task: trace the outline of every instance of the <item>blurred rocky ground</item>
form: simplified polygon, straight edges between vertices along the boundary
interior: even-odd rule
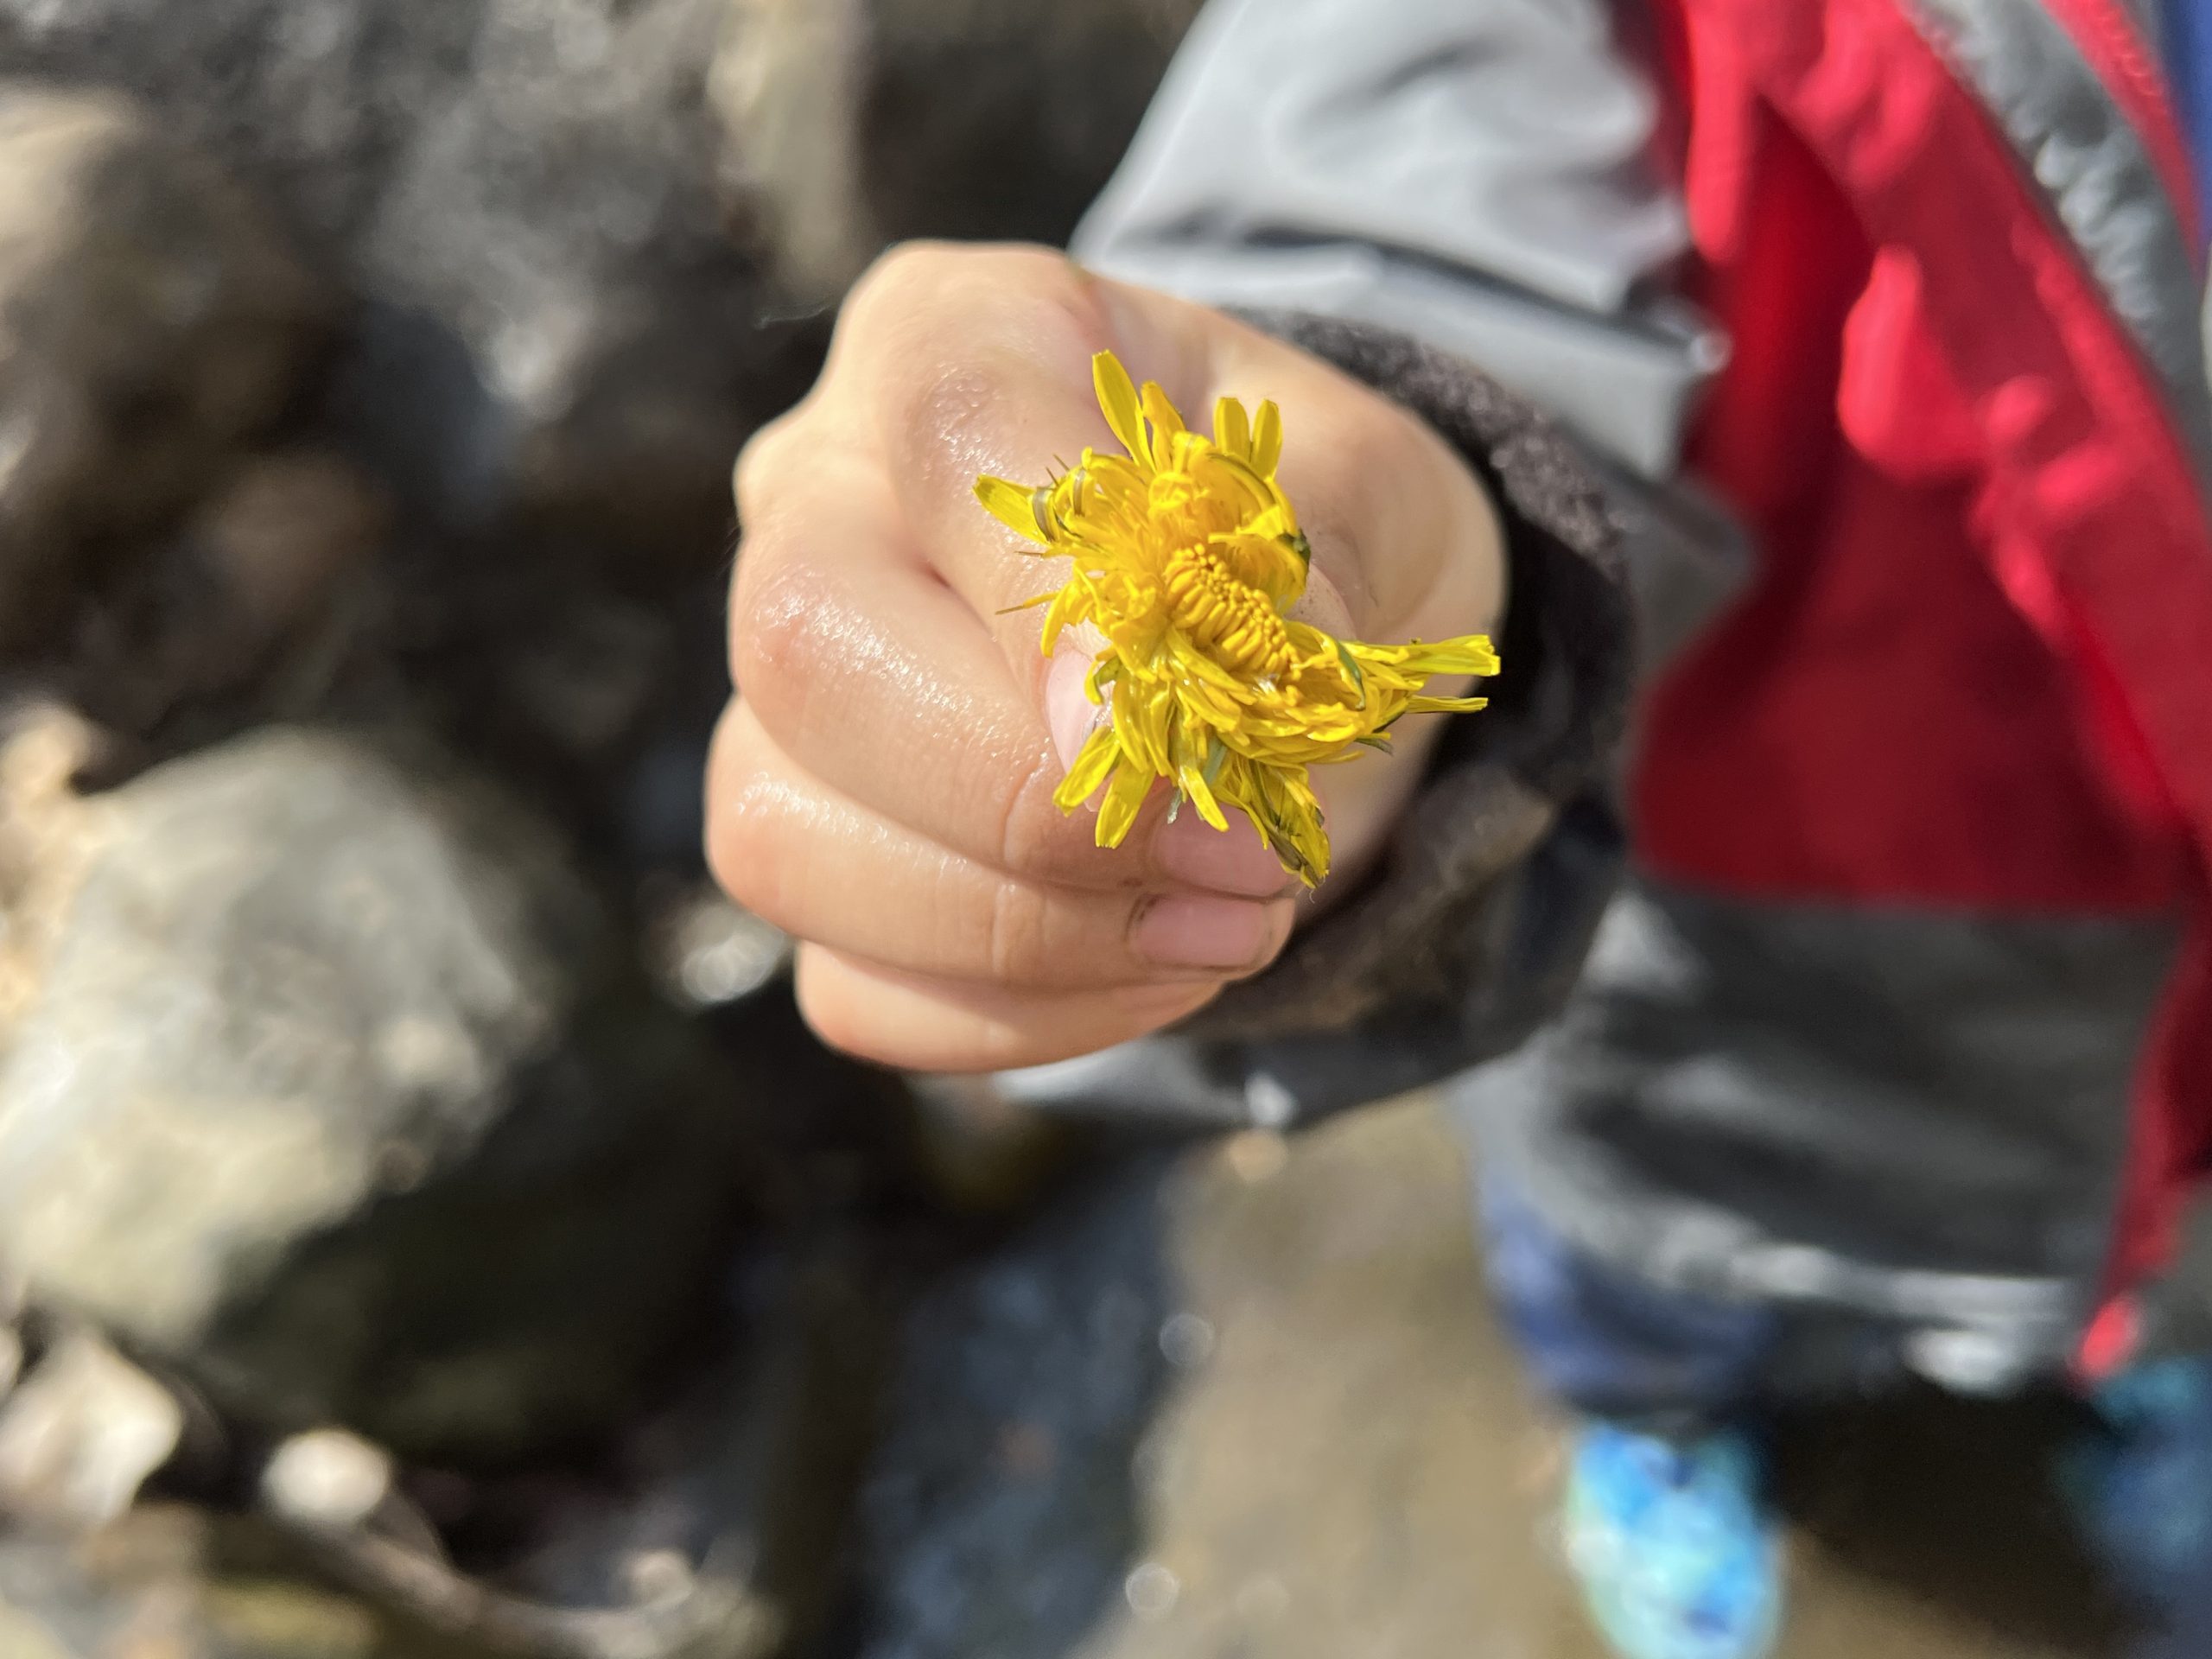
[[[1419,1099],[1368,1109],[1289,1141],[1261,1132],[1129,1158],[934,1286],[913,1313],[884,1439],[864,1489],[856,1655],[867,1659],[1603,1659],[1557,1564],[1551,1518],[1560,1445],[1487,1318],[1460,1148],[1432,1103]],[[1780,1659],[2084,1659],[2117,1654],[2118,1629],[2068,1538],[2046,1471],[2065,1414],[2049,1402],[1991,1409],[1920,1396],[1784,1427],[1782,1445],[1796,1606]]]
[[[1356,1118],[1309,1140],[1136,1147],[945,1133],[944,1114],[809,1041],[782,986],[783,941],[714,895],[698,861],[698,774],[721,701],[731,458],[812,377],[837,294],[887,240],[922,234],[1061,238],[1115,162],[1194,0],[0,0],[0,1659],[1052,1659],[1055,1655],[1590,1655],[1542,1558],[1544,1437],[1484,1325],[1454,1153],[1420,1106]],[[1804,1655],[2085,1655],[2101,1637],[2018,1486],[1968,1478],[2024,1433],[1979,1418],[1921,1418],[1901,1529],[1848,1427],[1809,1442]],[[1931,1586],[1916,1536],[1998,1540]]]
[[[0,0],[0,1654],[10,1659],[280,1659],[401,1654],[732,1659],[818,1647],[847,1581],[850,1518],[906,1296],[973,1228],[939,1193],[979,1190],[929,1158],[896,1083],[832,1060],[803,1034],[781,982],[784,942],[715,896],[698,858],[702,758],[725,695],[721,600],[734,543],[728,472],[744,439],[810,383],[842,288],[887,240],[921,233],[1062,238],[1117,157],[1191,9],[1183,0]]]

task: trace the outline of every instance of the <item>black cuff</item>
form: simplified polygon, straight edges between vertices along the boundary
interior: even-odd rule
[[[1256,1040],[1340,1030],[1377,1015],[1451,1010],[1454,1020],[1499,1027],[1495,1045],[1470,1032],[1479,1049],[1501,1048],[1545,1013],[1572,982],[1593,924],[1613,871],[1584,849],[1608,842],[1611,766],[1626,721],[1636,656],[1618,518],[1596,471],[1562,433],[1529,405],[1462,361],[1389,330],[1301,314],[1256,312],[1246,320],[1329,362],[1423,417],[1478,474],[1502,518],[1510,568],[1510,612],[1497,639],[1503,671],[1484,687],[1491,706],[1450,722],[1423,786],[1362,887],[1300,931],[1274,966],[1230,989],[1179,1032],[1199,1042]],[[1573,831],[1571,893],[1549,894],[1550,922],[1509,899],[1507,878],[1540,857],[1564,825]]]

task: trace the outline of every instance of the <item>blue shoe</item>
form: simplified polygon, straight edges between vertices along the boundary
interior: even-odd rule
[[[2081,1532],[2119,1590],[2155,1618],[2171,1618],[2195,1606],[2199,1618],[2212,1573],[2212,1356],[2164,1359],[2132,1367],[2096,1387],[2088,1398],[2101,1421],[2062,1456],[2060,1489],[2069,1502]]]
[[[1778,1531],[1764,1500],[1762,1462],[1747,1437],[1726,1432],[1681,1444],[1598,1421],[1582,1427],[1574,1440],[1564,1516],[1566,1552],[1594,1619],[1623,1659],[1760,1659],[1772,1649],[1782,1614],[1782,1553]]]

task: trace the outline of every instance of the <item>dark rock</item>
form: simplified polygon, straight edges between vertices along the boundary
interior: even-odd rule
[[[365,302],[337,371],[330,421],[423,513],[445,526],[555,523],[610,545],[713,562],[727,540],[730,460],[752,427],[804,388],[811,360],[789,328],[764,325],[755,261],[728,235],[704,89],[725,0],[208,0],[152,9],[129,0],[0,0],[0,59],[29,73],[123,86],[146,99],[176,133],[203,144],[269,197],[321,266]]]
[[[315,711],[375,633],[385,606],[378,563],[391,517],[385,495],[353,465],[327,451],[296,448],[245,459],[173,532],[155,539],[107,579],[94,583],[81,610],[66,680],[75,704],[111,731],[175,748],[254,720],[302,717]],[[178,730],[197,717],[212,733]]]
[[[246,462],[201,508],[188,530],[211,580],[222,594],[221,612],[231,631],[222,643],[228,652],[252,664],[278,642],[327,626],[337,592],[373,559],[387,530],[389,507],[373,484],[337,455],[305,449],[261,454]]]
[[[610,582],[589,550],[555,543],[421,571],[403,567],[389,586],[395,602],[388,632],[397,645],[397,664],[417,707],[451,741],[563,822],[595,863],[626,871],[699,867],[705,738],[728,694],[719,582],[653,598]]]
[[[871,65],[862,103],[863,177],[878,222],[893,240],[919,235],[1063,241],[1119,162],[1175,48],[1203,0],[868,0]]]
[[[869,1605],[868,1659],[1004,1659],[1070,1652],[1119,1599],[1121,1583],[1144,1545],[1129,1471],[1160,1402],[1168,1370],[1155,1335],[1175,1306],[1171,1266],[1164,1258],[1162,1192],[1173,1163],[1147,1158],[925,1302],[912,1320],[890,1427],[867,1489],[861,1591]]]
[[[978,1217],[1015,1215],[1035,1204],[1042,1192],[1084,1149],[1084,1135],[1068,1120],[1033,1112],[1007,1101],[985,1077],[948,1076],[911,1079],[912,1156],[918,1172],[935,1200],[954,1211]]]
[[[193,499],[230,449],[272,421],[296,388],[321,333],[330,299],[293,258],[246,196],[152,114],[119,95],[64,92],[0,82],[0,648],[35,644],[60,613],[73,569],[89,550],[156,528]],[[0,35],[0,62],[17,63]]]
[[[727,1357],[696,1377],[671,1409],[641,1424],[628,1436],[610,1481],[552,1512],[543,1541],[500,1581],[556,1605],[620,1605],[655,1586],[690,1598],[704,1614],[677,1651],[702,1659],[737,1659],[770,1646],[810,1651],[841,1590],[853,1494],[872,1439],[893,1327],[884,1301],[889,1278],[874,1253],[850,1242],[819,1241],[755,1261],[742,1275],[742,1338]]]
[[[715,99],[730,133],[726,169],[770,232],[784,280],[798,295],[818,301],[834,298],[884,245],[918,236],[1064,241],[1119,160],[1199,0],[733,0],[728,32],[715,72]]]
[[[268,1459],[258,1481],[263,1511],[327,1579],[419,1627],[527,1659],[748,1659],[772,1652],[812,1651],[841,1580],[853,1488],[869,1444],[891,1327],[881,1302],[893,1278],[881,1253],[830,1234],[749,1262],[711,1324],[716,1350],[664,1408],[644,1413],[586,1466],[524,1468],[466,1479],[426,1471],[397,1471],[378,1448],[335,1430],[295,1436]]]
[[[0,1247],[37,1302],[69,1310],[177,1370],[234,1416],[286,1430],[336,1421],[412,1457],[493,1460],[606,1426],[653,1374],[724,1255],[746,1179],[740,1099],[683,1020],[649,995],[598,904],[530,817],[428,762],[341,735],[276,730],[169,764],[89,804],[79,843],[92,847],[57,917],[0,1067]]]

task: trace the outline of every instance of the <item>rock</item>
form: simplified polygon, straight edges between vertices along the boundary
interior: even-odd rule
[[[796,293],[818,302],[834,299],[887,242],[919,236],[1064,241],[1120,159],[1198,0],[734,0],[713,74],[713,95],[728,135],[724,170],[768,228],[784,282]]]
[[[918,1077],[910,1081],[912,1158],[918,1174],[935,1199],[954,1211],[981,1217],[1015,1214],[1035,1204],[1040,1191],[1083,1149],[1082,1137],[1067,1119],[1032,1111],[1007,1100],[982,1077]]]
[[[300,1534],[332,1577],[433,1627],[498,1649],[556,1659],[748,1659],[773,1651],[813,1651],[839,1585],[852,1489],[869,1440],[888,1332],[879,1302],[887,1274],[868,1253],[832,1238],[753,1262],[741,1275],[741,1298],[713,1335],[715,1351],[666,1408],[643,1415],[587,1473],[520,1471],[438,1496],[459,1534],[524,1535],[511,1560],[450,1561],[429,1542],[406,1540],[386,1525],[350,1529],[307,1520]]]
[[[344,459],[327,452],[295,448],[254,456],[201,508],[188,531],[222,598],[221,611],[232,631],[224,645],[251,662],[280,641],[326,624],[337,591],[372,561],[388,529],[389,507],[374,484]]]
[[[170,1393],[89,1332],[72,1332],[60,1341],[0,1408],[0,1510],[15,1519],[69,1532],[92,1532],[118,1518],[131,1506],[143,1481],[168,1461],[183,1438],[186,1413]]]
[[[376,561],[391,525],[388,499],[356,467],[325,449],[296,448],[250,456],[206,498],[177,531],[154,540],[98,588],[79,623],[67,682],[75,703],[109,729],[138,739],[174,738],[181,716],[201,715],[235,726],[254,719],[300,717],[319,708],[386,607]]]
[[[1367,1109],[1288,1142],[1252,1136],[1139,1159],[943,1285],[915,1313],[887,1436],[869,1478],[860,1581],[867,1659],[1203,1659],[1491,1653],[1602,1659],[1555,1563],[1549,1510],[1559,1447],[1484,1310],[1459,1149],[1426,1103]],[[1785,1464],[1789,1504],[1801,1521],[1789,1653],[1796,1659],[1940,1654],[1956,1659],[2085,1659],[2110,1653],[2113,1632],[2035,1494],[2050,1454],[2050,1415],[1910,1401],[1874,1425],[1861,1413],[1793,1432]]]
[[[60,612],[76,563],[103,543],[146,532],[188,504],[232,448],[271,422],[299,384],[327,321],[330,297],[296,262],[247,197],[156,117],[120,95],[58,92],[0,81],[0,647],[22,648],[40,640]],[[20,61],[0,43],[0,61]]]
[[[601,1428],[632,1402],[720,1268],[747,1185],[741,1099],[681,1019],[650,996],[602,910],[531,817],[398,745],[280,728],[168,764],[99,799],[94,847],[60,914],[0,1066],[0,1250],[39,1304],[90,1319],[200,1387],[221,1411],[281,1431],[339,1424],[412,1458],[483,1462]]]
[[[330,400],[329,422],[425,519],[462,531],[521,524],[702,567],[725,552],[730,461],[750,429],[804,388],[818,339],[766,315],[757,260],[731,237],[715,170],[717,132],[704,92],[725,0],[199,0],[187,7],[149,7],[133,0],[0,0],[0,60],[37,73],[128,88],[264,193],[318,261],[366,301],[349,332]]]
[[[790,967],[793,949],[790,937],[734,904],[710,885],[701,883],[671,894],[648,915],[646,961],[664,994],[680,1006],[702,1010],[735,1003],[758,991]],[[690,787],[696,793],[696,776]]]
[[[834,301],[889,240],[869,200],[862,149],[862,106],[869,71],[867,6],[862,0],[733,0],[710,79],[712,99],[727,132],[722,167],[730,187],[757,219],[774,251],[777,275],[788,289],[814,304]]]
[[[78,796],[76,780],[103,751],[102,735],[75,711],[48,701],[31,701],[0,710],[0,1046],[16,1019],[35,995],[41,963],[91,853],[93,814]],[[10,1281],[0,1294],[0,1305],[13,1318],[16,1288]]]
[[[368,1522],[391,1493],[395,1471],[388,1452],[341,1429],[317,1429],[293,1436],[280,1445],[262,1470],[259,1484],[263,1503],[276,1516],[316,1527],[353,1528]]]
[[[396,666],[410,698],[450,741],[558,819],[595,855],[624,868],[699,868],[705,735],[728,695],[726,648],[717,638],[725,600],[718,591],[654,602],[621,591],[594,571],[590,556],[544,548],[528,558],[492,558],[473,573],[397,574],[394,632],[405,644]],[[652,766],[671,753],[676,766]]]
[[[0,1653],[10,1659],[496,1659],[484,1649],[453,1643],[394,1619],[360,1599],[314,1582],[279,1540],[262,1535],[246,1522],[222,1521],[181,1505],[164,1504],[141,1509],[101,1533],[78,1541],[0,1535]]]
[[[1150,1158],[925,1302],[912,1319],[888,1433],[866,1491],[861,1594],[874,1613],[868,1659],[993,1659],[1069,1652],[1119,1597],[1122,1580],[1141,1560],[1145,1540],[1130,1485],[1131,1465],[1161,1395],[1168,1370],[1156,1333],[1175,1308],[1157,1213],[1173,1163]]]

